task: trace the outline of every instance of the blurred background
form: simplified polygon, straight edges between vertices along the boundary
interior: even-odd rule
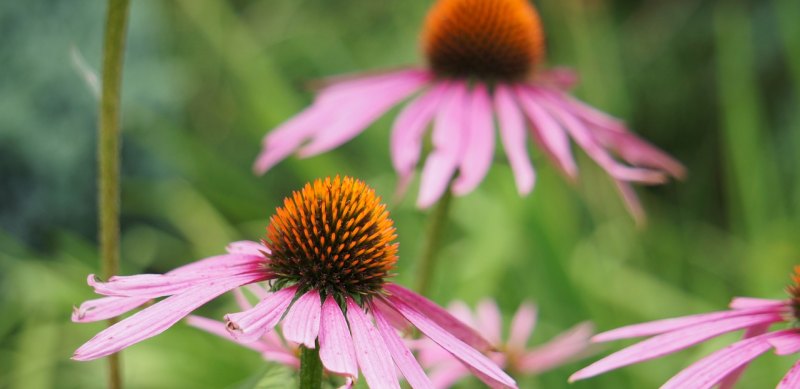
[[[690,171],[687,181],[639,189],[650,219],[646,227],[636,228],[607,176],[581,153],[581,181],[570,185],[537,150],[531,150],[540,175],[534,194],[520,199],[503,153],[477,191],[454,202],[431,297],[443,305],[458,297],[472,304],[488,295],[497,299],[507,320],[524,299],[538,303],[541,318],[532,342],[538,344],[579,322],[590,319],[601,330],[635,322],[721,309],[735,294],[782,299],[793,265],[800,263],[800,22],[800,2],[793,0],[740,1],[656,0],[537,0],[548,36],[548,64],[575,67],[583,78],[575,93],[582,99],[628,121],[635,131],[683,161]],[[228,241],[261,238],[269,216],[285,195],[312,178],[343,174],[361,177],[390,199],[396,182],[388,156],[388,131],[396,110],[339,150],[306,160],[291,157],[261,178],[249,170],[263,134],[310,103],[313,80],[336,74],[423,64],[418,48],[419,29],[431,0],[229,0],[133,1],[124,72],[123,116],[122,273],[161,272],[222,251]],[[87,75],[99,68],[105,5],[97,0],[0,2],[0,332],[0,388],[102,388],[105,383],[105,361],[80,363],[69,360],[72,351],[106,325],[70,323],[71,307],[93,296],[84,276],[99,270],[96,248],[96,89]],[[180,323],[164,334],[124,351],[125,380],[129,388],[251,388],[274,370],[254,353]],[[593,358],[534,377],[519,378],[522,388],[655,388],[680,369],[735,338],[722,338],[677,354],[568,386],[566,377]],[[391,206],[401,242],[398,283],[411,285],[428,212],[416,210],[413,195]],[[767,354],[748,369],[741,387],[762,387],[776,384],[794,360]],[[236,307],[228,295],[199,311],[215,319]],[[461,388],[482,387],[475,381],[465,381]],[[602,355],[622,343],[599,349]]]

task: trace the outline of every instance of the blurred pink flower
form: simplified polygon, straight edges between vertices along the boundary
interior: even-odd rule
[[[800,353],[800,331],[795,328],[769,331],[772,325],[778,323],[796,324],[800,299],[800,290],[797,285],[800,280],[800,266],[794,275],[795,285],[788,288],[792,298],[785,300],[775,300],[739,297],[733,299],[729,310],[661,320],[623,327],[596,335],[592,341],[601,342],[647,336],[652,337],[610,355],[573,374],[569,381],[581,380],[625,366],[663,356],[689,347],[720,335],[744,329],[743,339],[711,354],[687,367],[669,380],[661,387],[687,389],[710,388],[718,384],[722,388],[732,388],[749,363],[758,356],[772,349],[779,355]],[[800,361],[797,361],[777,386],[781,389],[800,388]]]
[[[238,343],[260,342],[282,321],[284,339],[309,348],[319,347],[319,355],[325,370],[356,381],[360,370],[369,386],[375,388],[399,388],[396,367],[413,388],[431,388],[430,381],[398,333],[411,325],[470,368],[476,376],[491,386],[516,388],[516,382],[480,351],[489,350],[490,344],[473,330],[430,301],[403,287],[385,281],[395,266],[397,249],[395,230],[386,208],[372,190],[360,180],[335,178],[318,180],[287,197],[270,220],[264,243],[238,242],[228,246],[229,254],[200,261],[163,275],[147,274],[112,278],[103,283],[89,276],[89,283],[97,293],[110,297],[101,304],[103,313],[84,307],[83,321],[93,312],[95,318],[122,313],[156,297],[170,296],[102,331],[77,350],[72,359],[90,360],[106,356],[164,331],[198,307],[223,293],[243,285],[270,280],[273,291],[265,296],[252,308],[225,316],[226,328]]]
[[[422,35],[429,69],[406,69],[374,75],[350,76],[335,80],[320,92],[312,105],[268,134],[263,141],[263,148],[254,165],[254,171],[262,174],[295,151],[304,158],[332,150],[356,136],[390,109],[417,93],[395,119],[391,135],[391,160],[400,178],[400,192],[404,190],[419,163],[427,127],[433,122],[432,147],[422,169],[418,206],[425,208],[436,202],[452,182],[452,190],[457,196],[469,193],[482,181],[492,163],[495,146],[495,117],[501,142],[515,176],[518,192],[524,196],[533,190],[536,175],[526,145],[530,136],[566,176],[575,179],[578,169],[571,150],[570,138],[611,176],[622,194],[628,208],[638,220],[644,215],[630,183],[661,184],[670,176],[680,178],[685,175],[683,165],[629,131],[623,123],[571,97],[568,92],[578,79],[572,71],[561,69],[544,70],[540,67],[544,56],[544,37],[538,15],[527,0],[439,0],[431,10]]]
[[[496,346],[496,351],[489,355],[494,361],[508,370],[523,375],[531,375],[540,373],[586,356],[589,352],[589,340],[594,328],[588,321],[575,326],[543,345],[528,350],[527,344],[536,324],[537,312],[534,305],[526,302],[521,305],[512,319],[508,337],[504,342],[501,337],[502,321],[499,309],[495,301],[486,299],[478,304],[474,314],[465,303],[458,301],[451,304],[448,310],[456,317],[486,337],[488,341]],[[430,373],[434,388],[449,388],[458,381],[470,375],[470,371],[449,354],[427,339],[410,342],[413,348],[418,349],[420,362]]]

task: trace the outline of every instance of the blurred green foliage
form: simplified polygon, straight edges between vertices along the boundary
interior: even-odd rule
[[[507,318],[524,298],[538,302],[541,316],[533,342],[540,342],[582,320],[593,320],[601,330],[629,323],[723,308],[733,295],[781,298],[790,270],[800,257],[800,108],[800,4],[796,0],[726,1],[538,0],[548,35],[549,64],[575,67],[583,78],[576,95],[628,121],[635,131],[684,161],[691,173],[686,182],[639,189],[650,217],[646,228],[636,229],[604,173],[583,158],[580,183],[568,184],[539,153],[534,157],[541,176],[534,194],[520,199],[502,154],[479,190],[456,200],[432,295],[441,304],[457,298],[472,303],[488,295],[497,298]],[[388,158],[389,114],[340,150],[307,160],[289,159],[262,178],[250,174],[261,136],[310,102],[310,81],[341,73],[422,64],[417,45],[418,31],[430,0],[230,0],[134,1],[124,75],[123,273],[160,272],[221,251],[228,241],[260,238],[269,215],[287,193],[313,178],[336,174],[361,176],[389,199],[396,183]],[[0,2],[0,219],[0,388],[100,388],[105,382],[104,361],[80,363],[69,360],[72,351],[105,325],[69,323],[70,306],[92,297],[84,276],[99,269],[95,251],[95,132],[96,100],[71,52],[98,69],[104,9],[97,0]],[[180,324],[159,337],[132,347],[122,355],[129,388],[244,388],[259,380],[259,374],[272,375],[262,386],[281,379],[252,352]],[[571,385],[576,388],[654,388],[689,363],[725,343],[723,338],[675,355]],[[392,206],[402,246],[397,281],[412,285],[415,257],[419,252],[427,214],[414,208],[412,196]],[[766,355],[745,374],[742,387],[772,386],[793,361]],[[566,377],[585,361],[520,381],[522,387],[567,388]],[[235,306],[225,297],[202,309],[200,313],[217,318]]]

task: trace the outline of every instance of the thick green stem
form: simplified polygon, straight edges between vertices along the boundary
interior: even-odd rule
[[[418,265],[417,291],[424,296],[428,293],[435,268],[435,263],[441,244],[441,240],[447,220],[450,205],[452,201],[452,192],[448,189],[438,202],[431,214],[425,242],[424,250],[419,260]]]
[[[300,389],[321,389],[323,368],[319,355],[318,347],[314,349],[311,349],[301,346],[300,363]]]
[[[120,95],[122,76],[122,68],[126,27],[128,18],[129,0],[109,0],[107,12],[103,52],[102,75],[102,87],[99,114],[98,164],[99,168],[98,182],[99,210],[99,232],[101,263],[101,273],[106,279],[119,272],[119,250],[120,156]],[[109,376],[108,387],[112,389],[120,389],[122,385],[119,354],[109,355]],[[109,326],[115,322],[110,320]]]

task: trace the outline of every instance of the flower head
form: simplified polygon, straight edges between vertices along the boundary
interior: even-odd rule
[[[589,340],[593,330],[591,323],[581,323],[543,345],[528,349],[527,344],[536,324],[537,318],[536,308],[533,304],[526,302],[521,305],[512,319],[507,339],[503,341],[501,336],[502,328],[501,314],[496,303],[491,300],[483,300],[478,304],[474,314],[465,303],[458,301],[451,304],[448,310],[459,319],[486,336],[489,341],[496,345],[496,350],[490,355],[494,361],[510,371],[523,375],[537,374],[552,369],[588,354]],[[413,347],[420,351],[420,361],[431,373],[431,379],[435,388],[448,388],[471,373],[448,353],[444,352],[428,339],[413,342]]]
[[[303,157],[316,155],[333,149],[355,137],[392,107],[415,95],[395,119],[391,136],[391,160],[400,177],[399,190],[404,190],[416,171],[421,159],[423,141],[430,125],[433,148],[422,165],[418,206],[425,208],[435,203],[451,184],[455,195],[466,195],[478,186],[491,167],[495,146],[495,126],[514,174],[519,193],[525,195],[533,190],[536,174],[530,159],[527,144],[531,138],[565,175],[577,178],[578,168],[573,156],[571,142],[575,143],[612,177],[633,215],[639,219],[644,215],[630,183],[661,184],[671,176],[681,178],[685,173],[681,164],[627,130],[623,123],[569,96],[567,92],[576,83],[577,75],[564,69],[545,69],[542,63],[545,55],[543,30],[536,11],[527,0],[438,0],[430,11],[423,34],[423,47],[430,67],[426,69],[409,69],[337,80],[321,91],[312,105],[271,132],[264,138],[262,151],[254,165],[255,172],[263,173],[296,151]]]
[[[270,281],[272,291],[251,308],[224,316],[226,329],[239,343],[259,342],[281,322],[286,340],[307,348],[319,348],[320,359],[326,370],[355,381],[361,372],[370,386],[376,388],[399,388],[395,365],[413,388],[430,388],[430,381],[399,335],[410,324],[461,361],[482,380],[494,387],[516,387],[515,381],[480,352],[490,350],[490,344],[473,330],[427,299],[387,280],[397,258],[393,223],[373,190],[357,179],[337,177],[333,179],[318,180],[291,195],[271,220],[266,239],[262,243],[238,242],[228,247],[229,254],[200,261],[166,274],[114,277],[107,282],[90,281],[96,292],[111,297],[106,312],[119,314],[140,304],[140,300],[170,296],[101,332],[77,350],[73,359],[86,360],[102,357],[162,332],[202,304],[227,291],[260,281]]]
[[[652,337],[610,355],[571,375],[571,381],[587,378],[628,365],[652,359],[678,351],[723,334],[744,329],[743,339],[709,355],[691,365],[670,379],[662,388],[679,388],[683,389],[710,388],[716,385],[726,388],[733,387],[750,362],[758,356],[772,349],[780,356],[800,352],[800,331],[795,328],[770,330],[771,326],[778,323],[794,324],[798,319],[796,307],[800,277],[800,265],[795,268],[794,284],[787,289],[791,298],[784,300],[775,300],[741,297],[732,299],[729,310],[662,320],[623,327],[596,335],[592,341],[603,342],[621,339],[649,336]],[[798,360],[778,385],[779,389],[800,388],[800,362]]]

